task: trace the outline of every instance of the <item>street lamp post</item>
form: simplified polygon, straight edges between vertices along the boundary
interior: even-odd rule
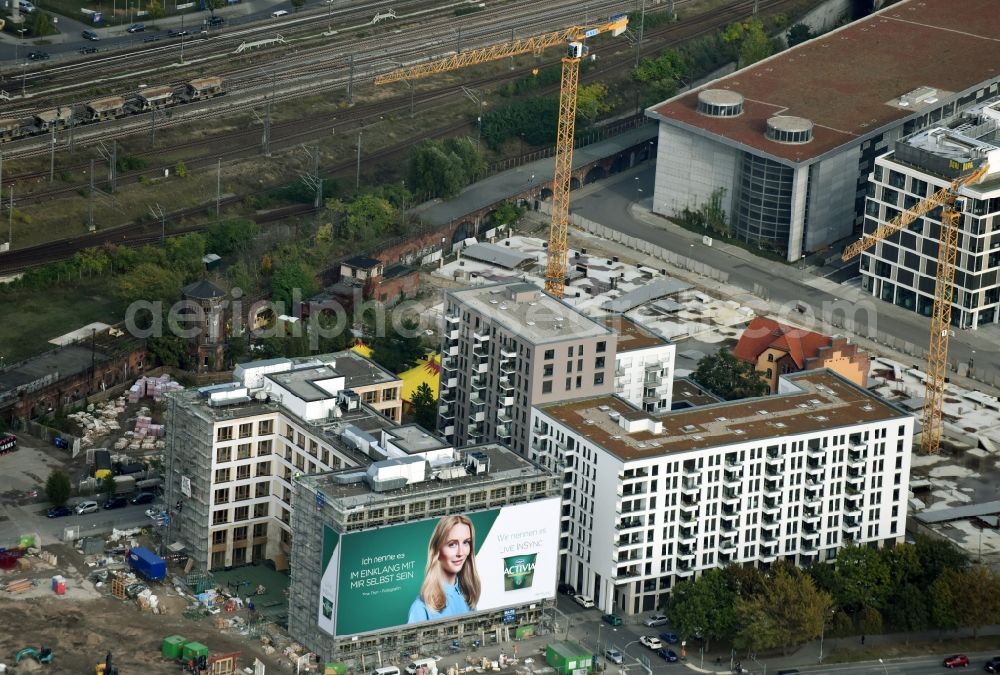
[[[885,675],[889,675],[888,674],[886,667],[882,658],[879,658],[879,663],[881,664]]]

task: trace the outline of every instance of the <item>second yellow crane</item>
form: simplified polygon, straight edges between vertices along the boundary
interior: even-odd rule
[[[567,272],[569,197],[571,184],[578,83],[580,62],[587,52],[585,39],[608,31],[614,36],[621,35],[629,24],[625,14],[610,17],[607,22],[588,26],[578,26],[459,53],[440,59],[387,72],[374,78],[376,85],[415,79],[526,53],[539,53],[549,47],[564,45],[568,51],[562,59],[560,99],[552,193],[552,211],[548,246],[545,289],[556,297],[563,297]]]
[[[922,413],[922,436],[921,449],[924,454],[935,454],[939,447],[942,431],[942,407],[945,391],[948,347],[951,330],[952,305],[960,212],[955,208],[960,188],[977,182],[989,172],[989,166],[985,162],[967,175],[960,177],[894,218],[880,225],[872,232],[844,249],[841,260],[849,260],[898,232],[918,218],[938,207],[942,207],[940,237],[938,243],[935,289],[933,303],[925,385],[925,395]]]

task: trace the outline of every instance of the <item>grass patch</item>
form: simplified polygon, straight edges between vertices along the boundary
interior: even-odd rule
[[[107,279],[84,279],[72,284],[59,287],[58,292],[38,292],[27,289],[5,290],[0,293],[0,312],[8,319],[0,324],[0,353],[8,364],[45,352],[54,347],[47,341],[95,321],[113,324],[123,319],[125,307],[122,302],[110,296]]]

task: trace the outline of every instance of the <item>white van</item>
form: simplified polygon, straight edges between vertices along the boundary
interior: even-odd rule
[[[383,667],[375,669],[370,675],[400,675],[400,670],[396,667]]]
[[[423,669],[424,675],[438,675],[438,670],[436,664],[436,660],[433,658],[421,658],[423,659],[418,659],[408,665],[405,670],[408,675],[417,675],[418,669]]]

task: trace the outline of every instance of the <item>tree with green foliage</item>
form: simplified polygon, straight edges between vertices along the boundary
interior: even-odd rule
[[[798,23],[790,27],[787,33],[786,38],[789,49],[790,48],[809,40],[814,37],[808,25]]]
[[[259,232],[259,228],[253,220],[245,218],[226,220],[215,223],[208,228],[205,247],[207,251],[224,257],[233,254],[244,253],[250,250]]]
[[[56,32],[52,22],[51,16],[46,12],[36,9],[31,16],[31,22],[29,28],[30,33],[34,37],[41,37],[49,35]]]
[[[413,411],[416,423],[427,430],[434,431],[436,427],[438,412],[437,408],[438,406],[437,400],[429,385],[423,381],[417,388],[411,396],[410,401],[413,407]]]
[[[185,339],[165,331],[162,335],[150,337],[147,341],[147,347],[150,352],[157,360],[162,365],[177,368],[185,368],[188,360],[188,344]]]
[[[930,620],[926,589],[912,583],[908,583],[898,588],[892,597],[886,608],[885,617],[889,624],[896,630],[906,633],[919,631],[928,628]]]
[[[99,493],[104,496],[107,501],[114,496],[116,487],[114,476],[110,474],[99,480]]]
[[[886,549],[873,549],[866,546],[847,546],[839,550],[834,564],[836,585],[835,596],[844,609],[859,610],[866,608],[883,609],[892,590],[891,569]]]
[[[1000,615],[1000,576],[989,568],[984,566],[972,566],[958,572],[957,583],[954,592],[961,613],[963,625],[973,629],[973,638],[978,637],[978,630],[984,626],[993,624]]]
[[[750,597],[737,599],[736,608],[739,628],[734,640],[735,647],[754,651],[781,648],[784,654],[792,646],[819,637],[823,630],[824,622],[831,614],[832,600],[829,594],[818,590],[810,576],[792,566],[782,564],[774,567],[761,593]]]
[[[495,225],[511,225],[517,222],[523,214],[524,210],[509,201],[503,201],[490,215],[490,221]]]
[[[222,8],[225,4],[225,0],[204,0],[205,6],[209,11],[211,15],[214,16],[214,10]]]
[[[558,122],[559,106],[558,96],[534,96],[530,98],[516,101],[487,110],[482,117],[482,138],[492,149],[499,150],[507,140],[520,137],[527,145],[538,146],[550,145],[555,142]]]
[[[667,49],[656,58],[644,58],[632,72],[632,78],[641,88],[641,105],[647,106],[671,97],[676,94],[684,78],[688,72],[688,67],[684,53],[674,49]]]
[[[369,238],[378,239],[390,232],[397,222],[397,212],[386,199],[370,194],[366,194],[358,197],[348,205],[346,211],[347,230],[351,239],[358,240]]]
[[[373,350],[372,359],[391,372],[397,374],[411,368],[424,352],[418,332],[419,325],[414,319],[406,318],[399,322],[400,331],[396,331],[392,326],[392,322],[387,322],[384,331],[380,331],[370,326],[366,328],[366,342]]]
[[[305,262],[293,258],[277,262],[270,280],[272,301],[284,303],[286,311],[292,311],[293,301],[297,299],[301,301],[307,299],[316,293],[318,286],[315,273]]]
[[[290,0],[291,4],[296,12],[305,5],[305,0]]]
[[[126,302],[130,303],[141,300],[145,300],[150,302],[161,301],[168,305],[179,299],[184,278],[181,271],[174,269],[169,269],[154,263],[145,262],[139,264],[131,271],[118,278],[116,284],[116,294]]]
[[[707,651],[711,640],[724,639],[732,635],[736,628],[735,602],[737,597],[727,582],[726,574],[720,568],[713,568],[705,571],[703,575],[694,581],[682,581],[676,585],[670,596],[667,608],[667,612],[672,622],[682,635],[690,637],[701,635],[705,641],[705,647]]]
[[[765,31],[763,23],[759,19],[751,18],[744,21],[731,24],[726,28],[722,35],[723,42],[731,47],[733,53],[737,60],[738,67],[743,68],[774,54],[777,50]]]
[[[717,354],[705,356],[698,362],[696,372],[691,376],[697,383],[725,400],[730,400],[767,395],[770,390],[768,384],[755,369],[753,365],[736,358],[728,350],[723,348]]]
[[[460,161],[448,153],[440,143],[428,139],[419,143],[409,157],[407,169],[407,182],[415,192],[427,198],[441,197],[448,198],[457,194],[465,184],[465,174]]]
[[[931,617],[933,625],[940,630],[948,630],[960,628],[964,620],[964,612],[960,601],[963,595],[961,587],[962,577],[960,571],[952,569],[946,569],[930,585],[929,590],[931,609]]]
[[[147,14],[152,19],[158,19],[164,17],[166,13],[164,8],[160,0],[149,0],[146,7]]]
[[[47,498],[51,505],[56,507],[63,506],[67,503],[72,491],[70,477],[63,471],[57,469],[51,471],[46,481],[45,489]]]
[[[104,271],[110,267],[110,258],[105,249],[96,247],[90,247],[74,254],[73,260],[79,269],[81,277],[84,275],[89,276],[98,276],[104,273]]]
[[[587,126],[593,125],[600,117],[613,109],[613,105],[608,100],[608,89],[605,83],[597,82],[592,84],[579,87],[577,97],[577,120]]]
[[[965,567],[968,562],[966,555],[956,547],[946,540],[941,540],[918,534],[915,538],[915,547],[920,569],[923,573],[919,580],[920,585],[925,587],[929,586],[947,570],[957,570]]]

